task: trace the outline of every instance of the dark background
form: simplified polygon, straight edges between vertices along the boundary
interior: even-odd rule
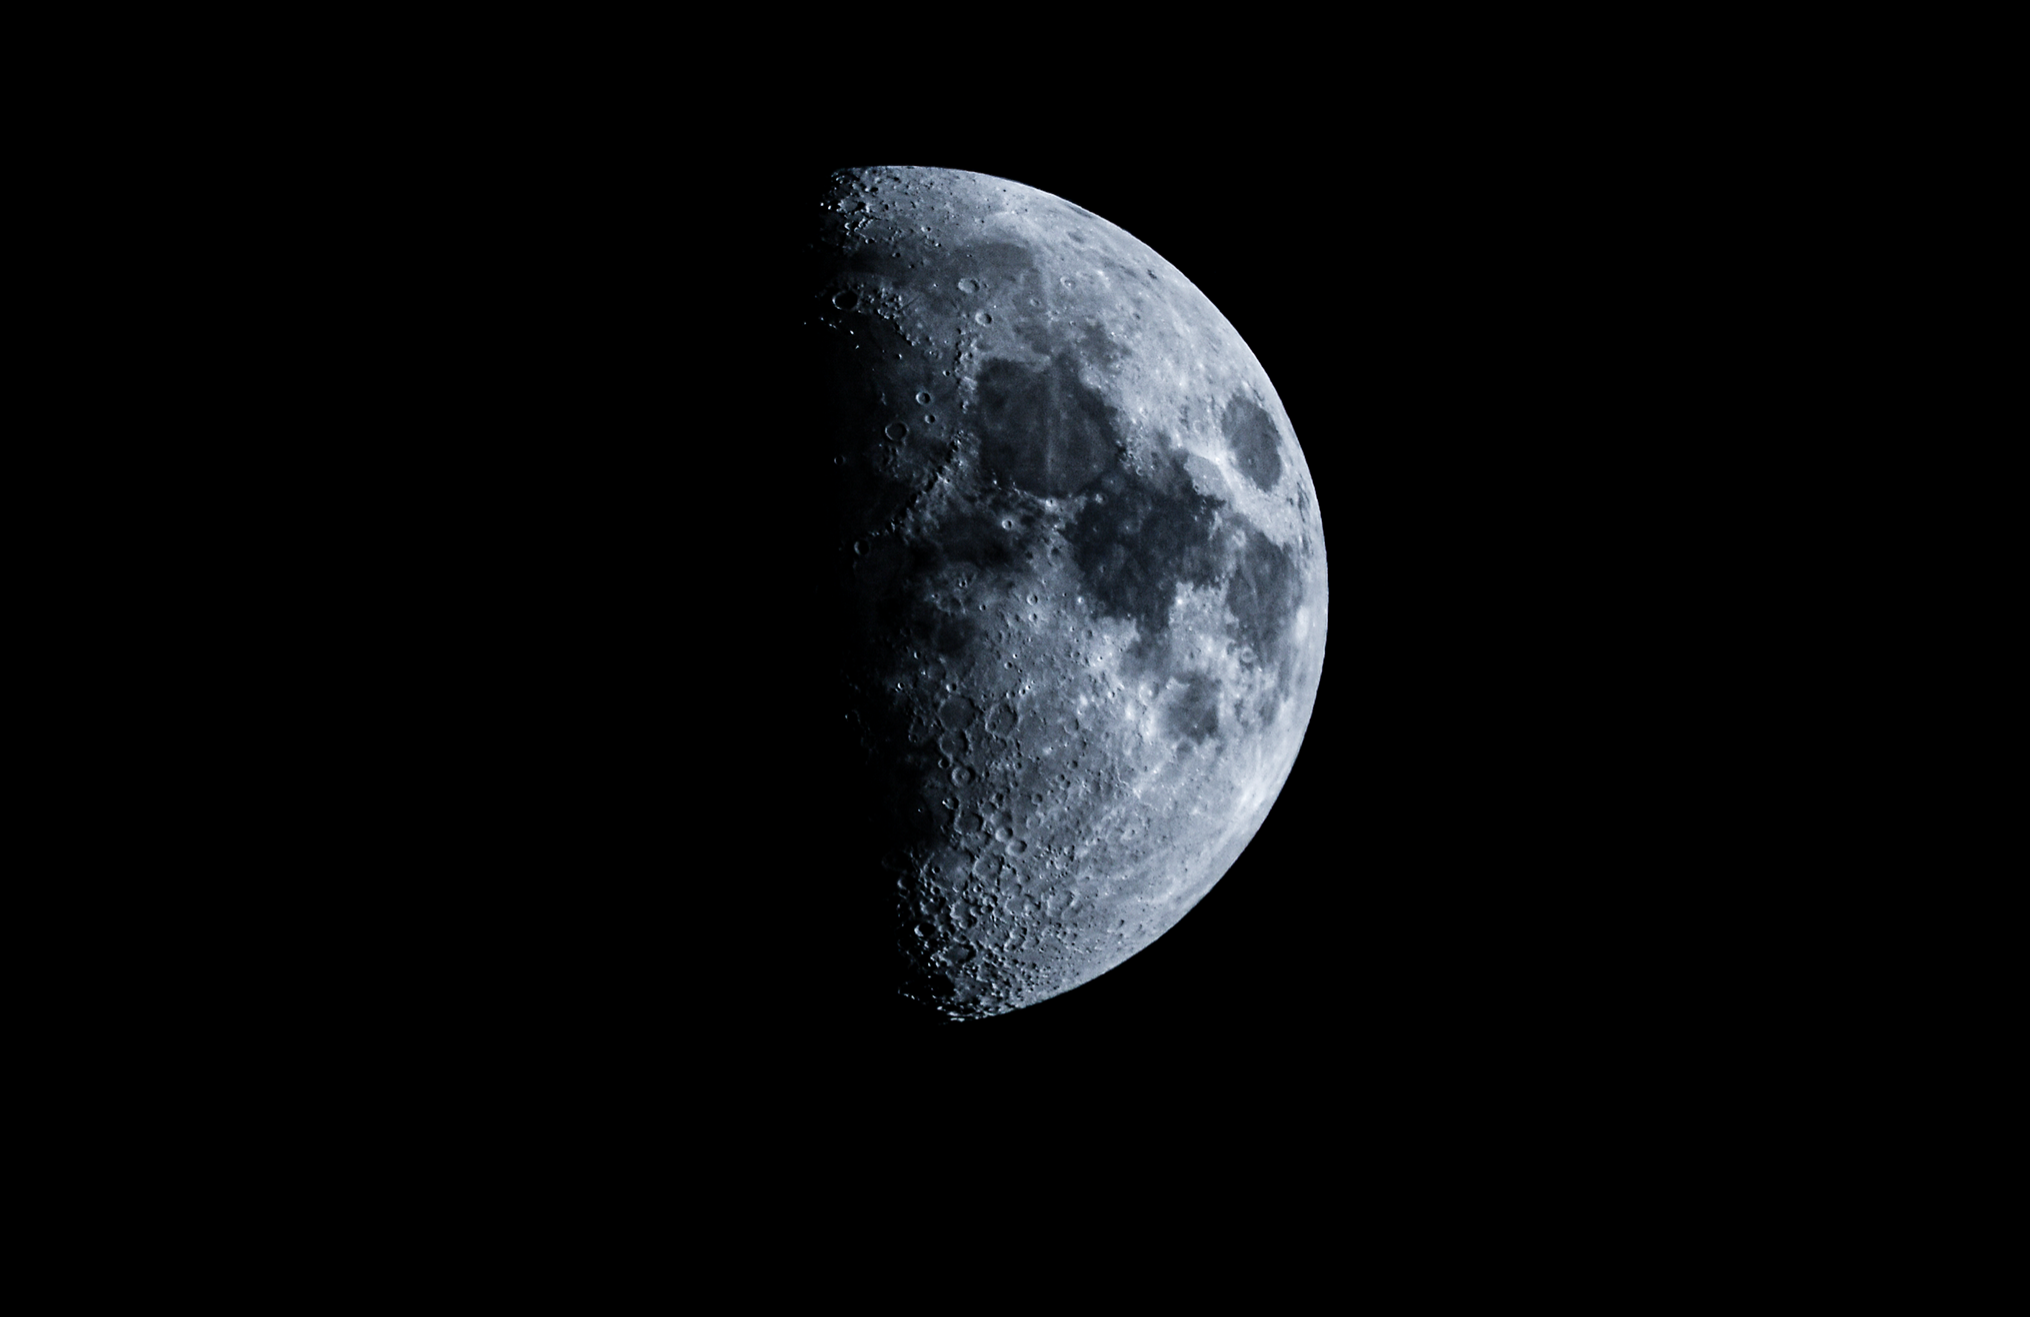
[[[294,974],[314,986],[314,1019],[281,998],[273,1028],[314,1055],[313,1087],[356,1085],[400,1117],[429,1073],[472,1075],[444,1104],[447,1128],[524,1099],[573,1138],[649,1129],[681,1158],[818,1131],[940,1187],[1019,1178],[1098,1183],[1163,1151],[1143,1116],[1180,1116],[1355,1184],[1370,1158],[1400,1152],[1437,1197],[1454,1183],[1424,1169],[1476,1130],[1541,1155],[1529,1192],[1564,1175],[1564,1147],[1536,1117],[1548,1105],[1580,1133],[1651,1123],[1643,1148],[1767,1119],[1771,1080],[1839,1030],[1867,1040],[1850,966],[1899,963],[1898,902],[1856,879],[1882,826],[1831,771],[1881,760],[1880,691],[1845,673],[1893,641],[1857,533],[1903,517],[1896,500],[1854,498],[1854,470],[1890,471],[1853,441],[1880,389],[1829,330],[1880,293],[1867,247],[1838,239],[1890,184],[1868,170],[1850,204],[1802,206],[1830,129],[1751,114],[1719,122],[1732,90],[1701,79],[1644,107],[1620,90],[1320,80],[1309,102],[1056,97],[983,79],[935,104],[890,66],[886,81],[819,80],[802,115],[757,91],[665,104],[657,78],[507,119],[484,101],[434,121],[401,114],[275,207],[305,216],[272,297],[329,322],[330,347],[249,321],[282,366],[262,453],[309,454],[265,505],[313,544],[309,568],[276,559],[272,598],[305,602],[302,631],[265,634],[223,677],[293,681],[271,737],[316,756],[331,782],[252,754],[246,766],[291,803],[276,834],[314,853],[307,901],[287,856],[257,890],[290,913],[260,935],[274,974],[221,973],[222,996],[264,1002]],[[830,167],[886,162],[974,169],[1056,192],[1145,240],[1205,292],[1260,358],[1292,419],[1319,493],[1333,588],[1326,667],[1302,755],[1256,840],[1196,910],[1131,962],[1069,994],[993,1021],[936,1027],[894,1011],[885,878],[866,873],[853,781],[829,731],[834,657],[819,585],[824,514],[797,472],[811,436],[796,342],[809,214]],[[1098,1080],[1143,1074],[1159,1082],[1123,1103]],[[886,1103],[895,1121],[859,1123],[859,1095]],[[273,560],[267,539],[230,543],[235,559]],[[517,1130],[487,1154],[516,1167]]]
[[[473,637],[437,686],[470,712],[443,725],[475,772],[459,783],[485,863],[446,841],[446,911],[413,940],[422,961],[448,936],[466,937],[517,1003],[500,1018],[591,1060],[711,1047],[733,1068],[909,1075],[940,1065],[1162,1067],[1320,1083],[1357,1052],[1368,1074],[1664,1064],[1754,1002],[1798,938],[1800,899],[1766,877],[1800,858],[1758,839],[1789,808],[1810,725],[1772,706],[1770,689],[1810,679],[1767,640],[1810,602],[1810,562],[1766,553],[1796,486],[1755,385],[1785,362],[1735,193],[1692,187],[1697,162],[1586,132],[1503,135],[1499,118],[1438,138],[1356,123],[1280,147],[1185,139],[1167,153],[1107,146],[953,146],[851,130],[685,151],[560,153],[536,178],[545,199],[475,281],[500,299],[491,380],[499,431],[457,430],[473,461],[449,466],[418,512],[458,499],[478,520],[418,599],[419,614]],[[1119,225],[1173,262],[1239,330],[1287,407],[1318,490],[1333,588],[1324,674],[1302,753],[1263,828],[1232,869],[1182,922],[1125,965],[1064,996],[991,1021],[936,1026],[895,1008],[885,878],[866,869],[865,814],[836,732],[836,662],[821,578],[828,516],[802,462],[815,434],[798,343],[808,222],[830,168],[888,162],[988,172],[1055,193]],[[544,251],[543,288],[494,277],[524,247]]]
[[[532,1132],[573,1161],[630,1168],[689,1193],[697,1160],[784,1147],[866,1148],[942,1206],[953,1188],[1115,1183],[1222,1127],[1246,1159],[1319,1176],[1289,1203],[1375,1195],[1365,1173],[1392,1160],[1433,1200],[1481,1201],[1481,1149],[1525,1150],[1528,1220],[1582,1143],[1653,1191],[1655,1150],[1726,1151],[1736,1127],[1820,1137],[1844,1092],[1777,1107],[1777,1081],[1842,1030],[1867,1046],[1886,1012],[1858,1010],[1855,967],[1910,963],[1904,904],[1858,881],[1882,822],[1827,784],[1882,760],[1880,690],[1844,673],[1894,640],[1853,533],[1906,517],[1897,500],[1852,498],[1858,425],[1879,387],[1861,367],[1822,368],[1828,324],[1879,295],[1878,251],[1837,238],[1896,181],[1869,168],[1850,205],[1796,206],[1845,107],[1717,123],[1736,90],[1702,73],[1655,103],[1539,73],[1465,97],[1441,79],[1368,80],[1395,52],[1373,47],[1295,106],[1203,78],[1177,90],[1045,92],[977,60],[960,86],[926,90],[938,52],[844,52],[805,110],[743,86],[667,103],[668,75],[406,115],[307,162],[305,186],[234,214],[220,241],[288,240],[262,295],[323,327],[300,337],[252,302],[246,332],[270,340],[259,461],[295,464],[258,496],[277,534],[224,539],[221,555],[271,574],[219,679],[284,685],[242,767],[264,790],[217,802],[231,829],[275,840],[215,922],[260,962],[206,965],[224,1001],[306,1056],[299,1087],[343,1102],[342,1126],[474,1138],[494,1175],[524,1176]],[[828,168],[886,162],[981,170],[1060,194],[1145,240],[1205,292],[1259,357],[1293,421],[1318,489],[1333,586],[1326,668],[1302,755],[1255,842],[1197,908],[1137,958],[1069,994],[993,1021],[937,1027],[893,1009],[885,878],[865,873],[854,786],[830,733],[832,636],[816,586],[824,515],[800,481],[799,248]],[[793,1207],[802,1190],[761,1174],[752,1187]],[[300,610],[300,628],[268,623],[275,600]],[[1762,1184],[1744,1174],[1721,1220]]]

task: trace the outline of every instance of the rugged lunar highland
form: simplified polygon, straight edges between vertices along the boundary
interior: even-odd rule
[[[1177,922],[1223,875],[1260,827],[1295,761],[1320,682],[1327,622],[1327,565],[1315,489],[1289,420],[1260,363],[1206,297],[1144,243],[1074,204],[1008,180],[940,169],[879,168],[836,173],[820,206],[809,323],[820,341],[840,514],[835,578],[853,622],[838,651],[885,816],[867,820],[897,900],[900,991],[957,1020],[998,1014],[1066,991],[1121,963]]]

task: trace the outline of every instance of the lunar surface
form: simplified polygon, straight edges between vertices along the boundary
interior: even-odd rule
[[[1178,270],[1124,230],[1058,197],[1003,179],[938,168],[872,168],[835,173],[820,206],[808,324],[819,345],[839,514],[834,579],[851,623],[831,656],[846,671],[851,717],[879,803],[866,820],[865,844],[878,849],[897,909],[898,990],[952,1020],[988,1017],[1055,996],[1117,966],[1178,922],[1225,873],[1262,824],[1294,763],[1314,704],[1326,643],[1328,570],[1315,489],[1289,419],[1264,370],[1231,325]]]

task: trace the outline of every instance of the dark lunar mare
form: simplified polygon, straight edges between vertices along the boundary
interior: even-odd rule
[[[1109,406],[1099,393],[1080,381],[1075,359],[1067,352],[1042,369],[1031,369],[1007,360],[990,360],[979,373],[980,425],[983,435],[982,458],[990,472],[1016,486],[1047,497],[1066,497],[1080,492],[1112,464],[1122,443]]]
[[[1168,627],[1170,609],[1180,583],[1209,586],[1221,577],[1221,556],[1213,544],[1216,512],[1223,502],[1197,492],[1174,458],[1160,461],[1154,472],[1137,473],[1116,462],[1094,482],[1094,495],[1066,532],[1091,597],[1105,614],[1134,621],[1139,631],[1138,651],[1149,654]]]
[[[1166,717],[1166,726],[1173,735],[1201,744],[1218,730],[1219,683],[1206,673],[1193,673],[1185,680],[1184,689]]]
[[[1278,695],[1285,698],[1289,696],[1296,657],[1291,625],[1302,598],[1302,577],[1290,553],[1255,529],[1250,528],[1226,592],[1226,602],[1235,619],[1232,633],[1237,643],[1252,649],[1257,663],[1278,669]]]
[[[1051,361],[1040,368],[1002,359],[988,360],[978,373],[983,462],[992,477],[1042,497],[1093,496],[1065,532],[1089,593],[1103,613],[1136,623],[1144,653],[1167,627],[1171,603],[1180,582],[1209,586],[1219,578],[1222,563],[1212,544],[1218,500],[1197,492],[1175,458],[1159,458],[1153,470],[1138,473],[1123,462],[1127,450],[1111,405],[1079,377],[1078,361],[1091,354],[1059,341]],[[1088,325],[1077,332],[1090,339],[1095,329]],[[974,530],[960,532],[964,539],[979,539]]]
[[[1236,466],[1256,487],[1266,492],[1280,480],[1282,463],[1279,451],[1280,441],[1273,420],[1265,410],[1250,398],[1237,396],[1229,401],[1222,417],[1222,430]]]

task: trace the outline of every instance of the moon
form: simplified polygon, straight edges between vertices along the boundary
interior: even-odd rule
[[[819,205],[808,322],[818,340],[836,519],[831,579],[848,621],[835,649],[866,774],[878,801],[864,832],[894,887],[897,991],[942,1018],[973,1021],[1063,994],[1122,963],[1177,923],[1226,872],[1265,820],[1297,758],[1322,674],[1328,609],[1326,553],[1316,491],[1288,415],[1261,365],[1231,324],[1181,272],[1124,230],[1068,201],[1009,180],[944,168],[884,167],[835,172]]]

